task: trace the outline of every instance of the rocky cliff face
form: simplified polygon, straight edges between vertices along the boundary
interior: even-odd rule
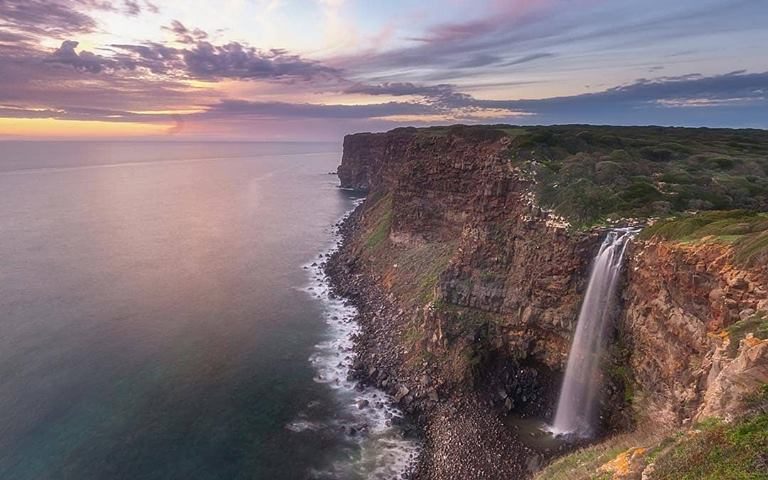
[[[402,257],[405,252],[440,248],[439,258],[422,260],[438,269],[435,280],[413,306],[406,291],[400,297],[404,305],[421,308],[431,303],[424,318],[425,333],[432,344],[447,347],[447,324],[457,314],[474,314],[492,319],[501,337],[493,340],[511,355],[534,359],[551,368],[559,369],[564,363],[586,279],[585,275],[600,234],[568,234],[561,220],[534,205],[530,192],[531,180],[514,166],[507,156],[510,141],[503,137],[423,136],[417,132],[405,130],[387,134],[359,134],[346,137],[344,157],[338,173],[343,187],[368,189],[371,200],[362,214],[389,216],[384,241],[374,249],[359,248],[359,258],[376,261],[385,257]],[[374,273],[390,278],[385,286],[404,276],[401,265],[383,263]],[[387,202],[386,212],[374,212],[380,198]]]
[[[452,402],[474,402],[474,412],[485,412],[481,423],[489,422],[489,431],[504,432],[498,416],[510,411],[547,418],[553,411],[560,373],[564,369],[592,257],[602,237],[599,230],[581,232],[569,227],[566,221],[535,205],[534,180],[512,160],[522,155],[509,137],[494,131],[430,134],[414,129],[402,129],[383,134],[359,134],[346,137],[339,175],[342,187],[368,191],[367,200],[347,225],[347,242],[329,267],[340,292],[361,302],[363,332],[358,345],[360,376],[388,390],[420,420],[427,434],[427,451],[419,476],[423,478],[458,478],[462,473],[477,478],[498,478],[500,470],[483,474],[484,462],[472,454],[471,447],[503,453],[504,433],[464,444],[449,432],[467,420]],[[631,405],[639,420],[650,419],[671,427],[703,416],[735,414],[754,385],[768,380],[768,343],[727,330],[766,311],[766,269],[738,269],[726,247],[696,247],[638,240],[629,252],[621,314],[617,316],[615,340],[606,364],[604,426],[626,428]],[[521,459],[514,455],[506,474],[521,474],[520,465],[533,469],[540,459],[530,451]],[[447,450],[471,459],[452,469],[434,458]]]
[[[731,417],[743,410],[743,400],[762,383],[768,382],[768,343],[739,333],[739,327],[759,320],[763,312],[768,311],[768,278],[765,267],[748,269],[734,265],[732,250],[726,246],[710,244],[692,245],[661,242],[639,242],[629,256],[628,280],[625,292],[626,302],[622,321],[630,346],[630,365],[644,402],[643,414],[670,427],[711,416]]]

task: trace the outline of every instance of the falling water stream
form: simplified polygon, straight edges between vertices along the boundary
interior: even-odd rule
[[[581,437],[590,437],[594,432],[594,424],[601,385],[600,379],[601,375],[600,366],[613,305],[616,297],[616,290],[624,254],[629,241],[639,230],[626,228],[612,230],[608,232],[594,260],[585,297],[579,315],[576,331],[569,355],[564,381],[560,394],[554,422],[550,431],[557,435],[573,435]]]

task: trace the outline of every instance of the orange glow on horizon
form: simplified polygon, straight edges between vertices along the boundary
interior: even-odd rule
[[[170,125],[143,123],[112,122],[52,119],[36,119],[0,118],[0,138],[7,137],[24,138],[63,137],[118,137],[151,136],[165,135]]]

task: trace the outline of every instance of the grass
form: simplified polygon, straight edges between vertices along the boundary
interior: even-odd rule
[[[764,213],[741,210],[733,211],[716,211],[685,215],[679,217],[662,220],[647,228],[641,233],[641,239],[659,238],[665,240],[679,242],[698,242],[705,241],[722,243],[732,245],[734,250],[734,259],[737,264],[744,266],[755,266],[765,262],[768,257],[768,214]]]
[[[599,480],[612,477],[599,469],[608,462],[618,463],[617,458],[639,448],[646,448],[634,471],[639,471],[653,464],[652,472],[649,478],[653,480],[768,480],[768,383],[753,394],[749,402],[750,413],[733,423],[726,423],[716,418],[705,419],[697,424],[693,429],[670,434],[659,431],[650,424],[646,424],[638,430],[617,435],[559,458],[536,474],[535,480]]]
[[[367,233],[363,243],[367,251],[374,250],[383,245],[388,238],[391,227],[392,219],[392,202],[391,195],[387,194],[374,202],[367,213],[368,218],[372,219],[373,224],[363,230]]]
[[[656,480],[768,480],[768,414],[763,413],[748,417],[732,424],[727,424],[717,421],[712,421],[699,426],[699,429],[682,440],[656,459],[653,477]]]
[[[410,306],[423,306],[434,299],[440,274],[445,270],[454,251],[455,243],[431,243],[412,246],[408,248],[396,248],[387,259],[388,263],[396,264],[397,268],[391,272],[392,291],[400,298],[403,304]]]
[[[750,333],[761,340],[768,339],[768,313],[763,311],[759,311],[749,317],[735,323],[726,329],[730,339],[728,351],[730,357],[735,357],[739,347],[741,340],[745,338]]]
[[[581,449],[556,460],[536,475],[535,480],[595,480],[612,477],[600,471],[600,467],[616,459],[620,455],[640,447],[648,448],[641,459],[640,470],[653,463],[653,469],[650,478],[654,480],[768,480],[768,414],[765,408],[732,423],[725,423],[717,419],[708,419],[700,423],[691,431],[665,435],[649,429],[618,435],[598,444]],[[768,385],[761,395],[761,401],[764,405],[768,396]]]
[[[634,448],[659,445],[666,436],[654,428],[646,428],[631,432],[617,435],[597,444],[583,448],[559,458],[546,467],[535,476],[535,480],[593,480],[611,477],[597,470],[604,464],[615,459],[620,454]],[[653,451],[647,454],[652,455]]]

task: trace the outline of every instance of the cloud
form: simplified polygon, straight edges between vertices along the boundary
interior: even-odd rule
[[[146,69],[154,74],[167,74],[171,71],[183,71],[184,68],[181,51],[178,49],[153,42],[148,42],[142,45],[120,44],[112,44],[111,47],[128,54],[118,54],[115,58],[122,59],[125,64],[131,65],[135,68],[140,67]]]
[[[1,0],[0,5],[0,26],[7,30],[30,33],[35,35],[59,38],[94,31],[97,27],[96,21],[82,10],[113,10],[112,4],[108,2],[95,0]]]
[[[33,44],[0,45],[0,76],[3,86],[0,90],[0,105],[21,107],[30,106],[36,108],[56,106],[86,106],[95,108],[137,110],[178,108],[208,102],[222,94],[212,85],[204,89],[193,87],[184,82],[182,78],[175,78],[171,75],[151,75],[142,66],[152,66],[152,60],[144,59],[138,54],[120,54],[106,57],[88,52],[76,52],[76,41],[64,41],[54,52],[41,50]],[[162,66],[171,65],[170,61],[162,60]]]
[[[610,123],[634,125],[638,124],[732,126],[767,126],[764,112],[768,107],[768,72],[754,73],[738,71],[720,75],[706,76],[695,74],[673,77],[661,77],[654,79],[640,79],[630,84],[610,88],[600,92],[570,96],[528,100],[481,100],[466,96],[454,103],[453,107],[513,110],[524,111],[533,114],[530,121],[544,123]]]
[[[193,77],[204,79],[236,78],[241,79],[297,79],[310,80],[316,78],[335,78],[340,76],[340,71],[289,53],[281,49],[261,50],[234,42],[219,46],[214,45],[208,42],[199,42],[191,49],[184,50],[183,55],[187,71]]]
[[[286,81],[327,79],[338,80],[342,79],[342,72],[314,61],[308,60],[282,49],[261,50],[235,42],[222,45],[214,45],[209,42],[201,41],[189,48],[175,48],[152,42],[137,45],[127,44],[112,44],[113,54],[109,56],[100,55],[87,51],[76,52],[78,41],[65,40],[58,49],[46,58],[46,62],[70,66],[79,71],[94,74],[111,71],[144,69],[152,73],[169,75],[179,78],[190,78],[206,80],[232,79]]]
[[[32,37],[23,33],[12,32],[0,30],[0,43],[11,43],[11,44],[23,42],[28,42],[34,39]]]
[[[387,82],[380,84],[368,84],[358,83],[345,89],[343,93],[356,94],[377,95],[410,96],[438,97],[453,93],[454,89],[452,85],[445,84],[433,85],[419,85],[409,82]]]
[[[530,54],[517,58],[507,62],[503,63],[502,66],[513,66],[522,64],[527,63],[541,59],[546,58],[554,57],[556,54],[543,52],[539,53]]]
[[[756,23],[748,18],[758,18],[768,12],[765,2],[750,0],[731,0],[727,2],[712,0],[682,2],[663,8],[627,1],[612,2],[592,0],[545,0],[535,1],[510,0],[493,2],[490,8],[478,9],[478,16],[463,21],[438,24],[426,29],[425,34],[409,37],[410,43],[383,52],[365,52],[334,58],[331,64],[348,70],[356,75],[383,80],[443,82],[467,76],[469,68],[474,77],[509,75],[526,70],[571,72],[596,68],[594,62],[574,60],[590,55],[600,57],[600,61],[627,68],[626,53],[630,49],[658,49],[660,57],[679,39],[706,39],[725,32],[741,33],[756,28]]]
[[[359,84],[349,88],[348,92],[376,95],[408,95],[423,96],[434,112],[507,112],[514,115],[523,112],[530,114],[528,121],[547,123],[582,122],[611,123],[615,121],[631,124],[656,123],[664,124],[671,119],[686,125],[686,113],[681,111],[673,115],[670,110],[695,108],[702,112],[690,117],[689,124],[717,124],[730,109],[732,115],[730,119],[734,126],[745,125],[765,124],[764,115],[757,116],[759,111],[768,107],[768,72],[754,73],[736,71],[720,75],[708,76],[697,74],[649,79],[639,79],[632,83],[607,89],[600,92],[569,96],[527,100],[484,100],[457,91],[455,86],[444,84],[432,86],[419,85],[411,83],[387,83],[376,85]],[[712,116],[708,121],[703,120],[704,110]],[[741,111],[744,115],[740,120],[735,111]],[[498,117],[503,120],[503,113]]]
[[[93,73],[99,73],[108,68],[114,68],[118,63],[87,51],[76,53],[75,48],[80,44],[76,41],[64,40],[61,45],[46,61],[71,66],[77,70]]]
[[[136,0],[124,0],[124,10],[127,15],[132,16],[138,16],[141,12],[141,7]]]
[[[368,122],[376,120],[389,127],[404,124],[442,123],[460,121],[492,123],[505,122],[524,124],[571,123],[605,123],[630,125],[653,124],[669,125],[758,127],[765,126],[764,113],[768,107],[768,73],[731,72],[727,74],[712,76],[692,75],[647,79],[589,94],[530,100],[483,100],[457,91],[450,85],[429,86],[404,83],[373,85],[355,84],[347,91],[370,95],[421,96],[423,100],[352,105],[258,101],[224,99],[198,103],[199,113],[179,114],[137,112],[117,105],[110,107],[106,99],[115,98],[115,93],[93,94],[89,108],[60,106],[41,109],[10,103],[0,93],[0,116],[22,118],[40,118],[83,119],[122,122],[137,121],[176,124],[188,122],[238,122],[246,126],[249,122],[296,120],[329,120],[351,126],[350,121]],[[156,105],[158,109],[165,109],[175,94],[180,103],[196,94],[191,91],[183,92],[172,85],[159,84],[150,89],[145,85],[145,97],[163,99],[166,103]],[[127,83],[125,89],[136,88],[136,84]]]
[[[393,116],[435,114],[435,109],[428,105],[411,102],[392,102],[375,104],[353,105],[330,105],[303,103],[271,102],[255,102],[243,100],[223,100],[213,105],[201,116],[208,117],[252,116],[257,117],[288,117],[311,118],[340,119],[356,119],[377,118]]]
[[[198,28],[189,29],[181,22],[173,19],[170,26],[163,27],[163,29],[173,32],[175,34],[177,42],[187,44],[194,44],[208,38],[208,33]]]

